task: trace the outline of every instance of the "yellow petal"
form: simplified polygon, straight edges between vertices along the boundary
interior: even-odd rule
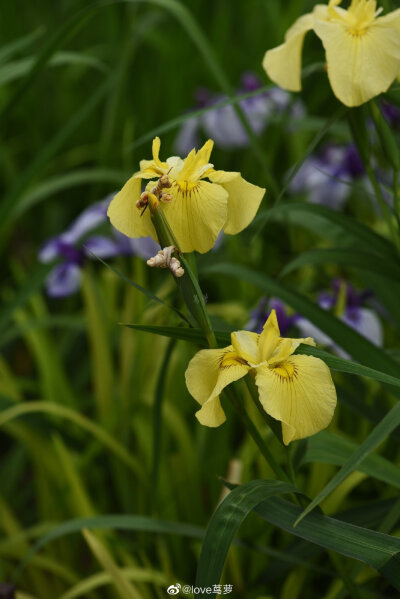
[[[306,338],[300,338],[296,339],[286,338],[282,338],[279,342],[271,356],[268,360],[268,364],[271,365],[276,364],[285,360],[292,354],[294,353],[297,348],[300,344],[304,344],[313,346],[317,346],[316,345],[315,341],[310,337]]]
[[[227,221],[224,227],[224,232],[231,235],[239,233],[251,223],[256,214],[262,199],[265,193],[265,189],[252,184],[248,182],[242,177],[240,173],[220,171],[212,171],[206,174],[210,180],[223,186],[229,194],[228,203],[228,214]]]
[[[177,176],[178,181],[183,181],[196,182],[203,175],[205,171],[209,170],[213,165],[209,163],[209,160],[214,143],[210,138],[197,153],[193,148],[184,161],[182,169]]]
[[[195,415],[198,420],[202,425],[214,428],[219,426],[226,421],[226,416],[220,401],[219,396],[212,398],[205,403],[195,414]]]
[[[141,171],[140,176],[144,179],[148,179],[156,177],[158,178],[169,170],[168,162],[162,162],[159,158],[159,154],[161,142],[159,136],[153,139],[152,150],[153,160],[140,160],[140,167]]]
[[[280,332],[277,318],[275,310],[271,310],[271,312],[265,324],[264,325],[263,330],[259,338],[259,362],[261,362],[269,359],[273,353],[279,341],[280,337]]]
[[[282,422],[282,430],[283,440],[286,445],[294,440],[304,438],[314,434],[327,427],[332,419],[336,403],[336,392],[329,369],[323,361],[312,356],[300,355],[289,356],[286,361],[271,369],[265,366],[256,369],[256,383],[259,390],[260,400],[266,412],[274,418]]]
[[[223,187],[204,181],[199,181],[191,191],[182,191],[179,186],[175,186],[170,190],[174,197],[172,201],[162,206],[169,224],[183,252],[197,251],[203,253],[209,251],[214,245],[217,237],[226,221],[227,211],[228,194]]]
[[[246,375],[249,369],[246,365],[235,361],[233,357],[234,350],[233,346],[229,346],[223,349],[207,350],[200,350],[192,359],[189,364],[185,374],[186,384],[189,392],[202,407],[196,414],[197,417],[202,424],[213,427],[218,426],[225,421],[225,415],[220,404],[219,395],[224,388],[230,383],[239,379]]]
[[[299,18],[287,32],[285,38],[285,42],[279,46],[266,52],[263,61],[263,67],[270,79],[282,88],[292,91],[301,91],[301,56],[304,38],[306,33],[313,28],[314,22],[314,16],[312,12]]]
[[[398,74],[400,69],[400,37],[395,28],[378,18],[362,33],[358,35],[352,35],[344,24],[338,23],[331,23],[317,20],[313,28],[322,41],[326,54],[329,81],[336,97],[347,106],[359,106],[379,94],[387,90]]]
[[[107,214],[112,224],[117,230],[131,238],[136,238],[150,236],[157,242],[156,233],[150,217],[150,210],[147,208],[141,216],[141,212],[136,206],[136,202],[139,200],[141,192],[141,180],[136,174],[128,180],[121,190],[115,195],[110,204],[108,209]]]
[[[245,331],[238,331],[231,334],[231,342],[234,349],[240,356],[250,364],[254,364],[258,363],[258,347],[259,335],[253,332]]]

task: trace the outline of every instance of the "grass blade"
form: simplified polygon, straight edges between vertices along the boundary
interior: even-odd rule
[[[289,494],[297,491],[292,485],[279,481],[271,480],[259,481],[260,480],[247,483],[233,489],[219,506],[215,512],[208,526],[201,553],[196,578],[196,587],[208,587],[218,583],[220,579],[229,548],[240,526],[249,513],[260,503],[269,497],[280,494]],[[197,599],[203,598],[211,595],[201,592],[195,595]],[[215,592],[210,596],[215,598]]]
[[[394,406],[374,429],[367,438],[357,449],[347,461],[344,465],[329,482],[324,488],[312,501],[302,513],[296,521],[296,525],[328,496],[331,492],[335,490],[339,484],[361,464],[365,458],[377,448],[387,437],[391,433],[400,425],[400,402]]]
[[[376,368],[395,377],[399,374],[399,364],[389,356],[381,349],[373,344],[354,330],[328,312],[324,310],[301,294],[285,286],[266,275],[236,264],[224,263],[210,266],[203,270],[203,274],[218,274],[240,279],[252,284],[267,293],[280,298],[288,304],[303,316],[312,322],[351,355],[362,363],[372,368]]]

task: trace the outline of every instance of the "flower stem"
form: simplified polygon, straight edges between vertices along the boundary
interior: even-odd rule
[[[191,268],[188,261],[181,252],[177,241],[160,206],[152,209],[152,214],[151,216],[161,247],[167,247],[171,245],[175,247],[185,271],[184,275],[178,279],[174,277],[189,310],[205,334],[209,347],[216,348],[217,346],[216,340],[206,308],[204,297],[200,287],[198,281]]]
[[[289,478],[280,465],[278,464],[259,433],[253,422],[243,408],[237,396],[236,389],[232,386],[224,390],[225,392],[249,433],[260,450],[262,454],[278,478],[287,482],[291,482]]]

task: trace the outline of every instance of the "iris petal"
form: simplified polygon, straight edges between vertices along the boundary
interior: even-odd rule
[[[256,369],[256,383],[259,390],[260,400],[266,412],[274,418],[282,422],[282,430],[283,440],[286,445],[292,441],[310,436],[327,427],[332,418],[336,404],[336,393],[329,369],[323,361],[312,356],[300,355],[293,355],[280,365],[273,368],[262,366]]]
[[[247,374],[249,367],[242,363],[231,358],[225,367],[223,361],[225,356],[230,355],[234,352],[233,346],[229,346],[223,349],[209,350],[201,350],[191,360],[185,373],[186,383],[189,392],[202,407],[196,414],[197,417],[201,424],[211,427],[216,427],[223,423],[226,418],[220,403],[219,395],[224,388],[231,383],[241,378]]]
[[[210,250],[214,245],[220,231],[226,221],[227,213],[228,193],[223,187],[204,181],[200,181],[191,189],[183,190],[177,185],[170,189],[174,197],[172,201],[162,206],[169,224],[180,245],[181,252],[189,252],[196,251],[204,253]]]
[[[141,179],[133,175],[127,182],[120,191],[114,197],[110,204],[107,214],[113,226],[120,232],[129,237],[135,238],[151,236],[157,242],[157,238],[154,227],[151,221],[149,209],[145,210],[142,215],[136,206],[136,202],[139,200],[141,192]]]
[[[314,17],[313,13],[309,13],[301,16],[287,32],[285,38],[285,42],[279,46],[266,52],[263,61],[263,67],[270,79],[282,88],[292,91],[301,91],[301,58],[302,50],[305,34],[314,27]]]
[[[341,102],[350,107],[361,105],[377,95],[387,90],[399,73],[400,69],[400,37],[398,31],[393,27],[387,25],[383,19],[378,19],[364,31],[358,34],[352,34],[344,24],[331,22],[319,21],[315,22],[314,30],[323,43],[326,53],[329,80],[334,93]]]
[[[213,171],[206,174],[210,181],[220,184],[229,193],[228,204],[228,213],[226,222],[224,226],[224,232],[231,235],[239,233],[251,223],[255,216],[265,193],[265,189],[252,184],[247,181],[237,172]]]

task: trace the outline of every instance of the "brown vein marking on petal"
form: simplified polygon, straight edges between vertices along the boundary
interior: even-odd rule
[[[247,361],[240,357],[237,353],[232,351],[229,351],[224,354],[223,355],[220,360],[220,368],[225,369],[223,368],[227,368],[238,365],[248,365]]]
[[[284,362],[280,363],[272,368],[272,372],[283,382],[291,382],[292,380],[297,378],[298,374],[297,367],[289,361]]]

